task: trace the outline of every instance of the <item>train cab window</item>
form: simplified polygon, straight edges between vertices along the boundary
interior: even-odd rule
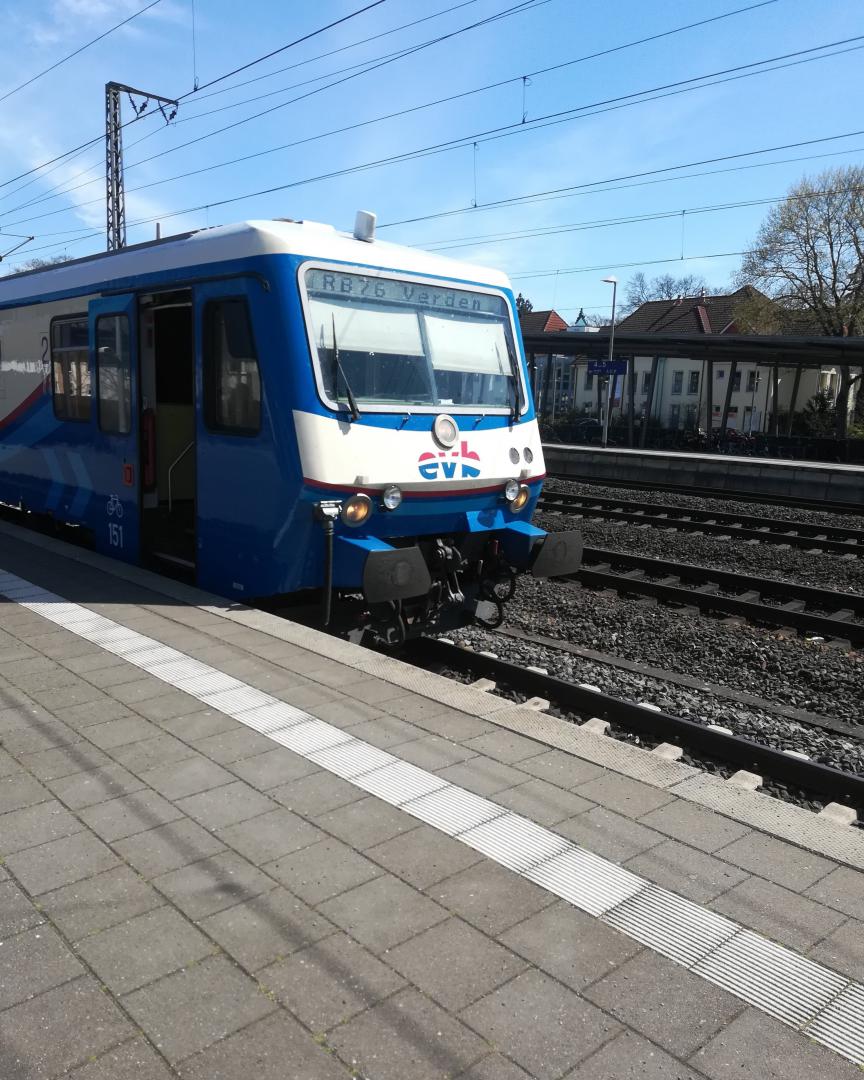
[[[128,434],[131,430],[131,380],[129,323],[127,315],[110,315],[98,318],[96,325],[96,355],[99,427],[103,432],[115,434]]]
[[[234,434],[256,434],[261,428],[261,392],[260,375],[247,304],[242,297],[207,302],[204,315],[204,408],[206,425],[211,429]]]
[[[60,419],[79,421],[90,420],[92,389],[89,361],[88,323],[86,315],[68,318],[58,318],[51,322],[51,346],[54,414]]]

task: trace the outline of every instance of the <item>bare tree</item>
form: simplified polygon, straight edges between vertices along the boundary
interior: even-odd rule
[[[676,277],[670,274],[664,274],[649,280],[644,273],[640,271],[633,275],[627,282],[623,307],[623,314],[628,314],[647,301],[664,299],[673,300],[680,296],[696,296],[703,290],[710,291],[702,277],[693,274]]]
[[[17,273],[56,266],[70,261],[70,257],[66,255],[56,255],[48,258],[36,257],[28,259],[15,268],[10,268],[9,274]]]
[[[861,335],[864,329],[864,166],[851,166],[823,172],[813,179],[804,178],[790,190],[786,199],[770,210],[750,251],[744,257],[738,280],[758,287],[769,299],[752,296],[742,304],[741,318],[763,332],[787,329],[792,324],[810,323],[817,332],[835,336]],[[848,397],[852,382],[847,365],[842,367],[836,414],[837,435],[845,435]]]

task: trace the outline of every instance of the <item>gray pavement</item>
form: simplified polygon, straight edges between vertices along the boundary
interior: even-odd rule
[[[100,648],[12,603],[0,602],[0,1072],[1,1080],[167,1080],[271,1080],[471,1078],[475,1080],[660,1080],[861,1076],[855,1065],[483,856]],[[113,574],[0,534],[0,566],[206,662],[434,773],[512,809],[639,874],[858,980],[864,968],[864,874],[640,782],[323,656]]]

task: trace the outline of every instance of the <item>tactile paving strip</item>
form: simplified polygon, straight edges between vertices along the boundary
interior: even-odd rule
[[[864,1065],[864,987],[575,845],[558,834],[356,738],[334,726],[192,658],[12,574],[0,571],[0,594],[123,659],[394,806],[478,850],[491,859],[648,946],[859,1065]]]

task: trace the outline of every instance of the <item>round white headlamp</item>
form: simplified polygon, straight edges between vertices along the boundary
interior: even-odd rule
[[[520,492],[520,483],[515,479],[511,479],[506,482],[504,490],[504,494],[507,501],[512,503],[518,496]]]
[[[389,511],[395,511],[401,505],[403,497],[401,489],[396,485],[390,485],[384,489],[382,496],[382,502],[384,507]]]
[[[450,416],[446,414],[441,414],[435,417],[433,425],[433,435],[436,441],[444,448],[450,448],[455,444],[459,436],[459,429],[455,420]]]

